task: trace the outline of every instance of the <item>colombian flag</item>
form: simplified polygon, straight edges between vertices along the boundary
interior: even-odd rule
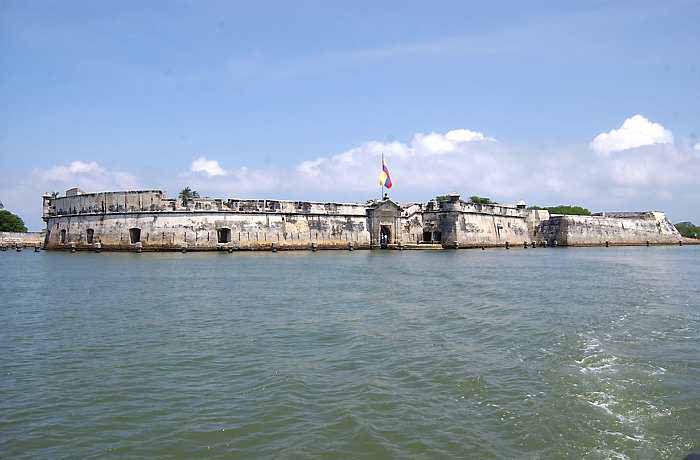
[[[389,171],[382,157],[382,170],[379,177],[379,183],[380,185],[389,189],[392,187],[392,182],[391,180]]]

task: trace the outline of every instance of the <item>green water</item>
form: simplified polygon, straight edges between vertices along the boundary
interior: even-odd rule
[[[679,459],[700,447],[700,247],[474,250],[429,252],[389,251],[206,254],[0,253],[0,458],[255,458],[390,459],[488,458]]]

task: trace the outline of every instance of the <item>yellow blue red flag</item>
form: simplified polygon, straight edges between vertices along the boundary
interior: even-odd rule
[[[382,170],[379,177],[379,181],[380,185],[389,189],[392,187],[392,183],[389,171],[384,161],[383,156],[382,157]]]

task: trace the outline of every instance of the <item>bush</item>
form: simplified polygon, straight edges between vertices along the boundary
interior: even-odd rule
[[[27,232],[27,229],[22,219],[18,216],[6,210],[0,210],[0,231],[7,232]]]
[[[471,196],[470,199],[471,202],[477,204],[495,204],[489,199],[491,198],[475,196]]]
[[[690,222],[683,222],[675,224],[676,229],[680,232],[682,236],[689,238],[700,238],[700,227],[696,226]]]
[[[544,207],[534,206],[527,208],[534,210],[546,210],[550,212],[550,214],[581,215],[589,216],[591,214],[590,210],[589,210],[580,206],[570,205],[557,205],[559,206],[548,207]]]

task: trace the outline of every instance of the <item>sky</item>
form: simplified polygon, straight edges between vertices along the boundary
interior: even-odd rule
[[[673,222],[700,219],[700,1],[413,2],[407,1],[302,2],[134,1],[109,2],[0,0],[0,201],[35,230],[41,229],[41,193],[77,187],[90,191],[161,188],[171,197],[188,185],[207,197],[363,201],[379,196],[380,157],[384,154],[394,185],[389,195],[398,202],[423,201],[447,192],[484,196],[505,204],[523,200],[532,205],[577,204],[595,211],[665,210]]]

